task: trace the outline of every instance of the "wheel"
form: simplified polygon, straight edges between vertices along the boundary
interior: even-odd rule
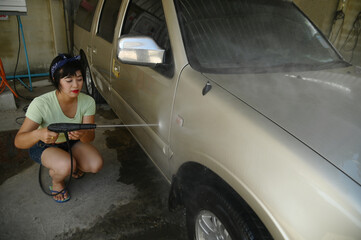
[[[90,68],[86,60],[85,60],[84,64],[85,74],[85,84],[86,90],[89,95],[93,97],[96,103],[103,103],[105,102],[103,98],[96,88],[93,81],[91,73]]]
[[[243,202],[239,203],[234,200],[226,198],[227,194],[221,194],[212,188],[205,186],[199,186],[193,193],[193,195],[188,198],[185,204],[186,206],[186,221],[189,239],[204,240],[228,240],[251,239],[272,239],[262,223],[249,207]]]

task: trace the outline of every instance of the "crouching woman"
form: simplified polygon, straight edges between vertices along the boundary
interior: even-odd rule
[[[66,141],[65,135],[50,131],[46,128],[53,123],[88,123],[93,124],[96,107],[93,98],[80,92],[83,85],[82,67],[79,56],[75,57],[68,55],[61,54],[52,61],[49,71],[50,79],[56,89],[52,91],[35,98],[30,104],[26,113],[26,117],[15,138],[14,142],[16,147],[22,149],[29,149],[30,158],[49,169],[49,174],[52,179],[52,186],[50,186],[52,193],[57,194],[53,197],[56,202],[64,202],[70,200],[70,194],[68,190],[62,191],[65,187],[64,179],[70,174],[71,164]],[[80,130],[69,132],[68,134],[73,157],[73,178],[81,178],[86,172],[97,173],[103,167],[103,160],[98,150],[89,143],[95,139],[94,130]]]

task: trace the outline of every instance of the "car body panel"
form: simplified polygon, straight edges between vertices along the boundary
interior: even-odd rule
[[[261,113],[327,159],[361,185],[361,105],[354,104],[361,101],[361,85],[360,74],[357,78],[354,66],[346,69],[335,69],[331,70],[290,73],[260,74],[232,75],[205,75],[222,87]]]
[[[171,154],[169,148],[170,120],[175,91],[176,91],[177,81],[186,59],[183,54],[178,54],[177,48],[172,48],[175,56],[182,56],[173,59],[175,65],[173,77],[167,77],[146,66],[136,66],[122,63],[117,58],[113,57],[113,66],[119,70],[116,74],[111,74],[111,87],[112,91],[110,104],[120,102],[125,102],[128,107],[114,106],[115,110],[119,112],[118,116],[127,124],[143,123],[150,124],[160,124],[156,127],[146,128],[147,134],[143,128],[131,129],[133,135],[138,139],[142,139],[141,144],[152,160],[159,168],[170,182],[171,174],[169,170],[169,158]],[[123,25],[124,17],[118,19],[116,34],[119,37]],[[180,32],[179,27],[167,28],[171,36],[179,36]],[[174,9],[167,11],[166,18],[174,19],[176,15]],[[129,1],[124,1],[123,6],[129,7]],[[120,12],[125,16],[127,8]],[[116,51],[117,45],[116,43],[112,52]],[[126,115],[133,116],[129,118],[125,117]],[[175,39],[171,39],[172,45]],[[166,3],[164,8],[167,8]]]
[[[143,146],[150,155],[153,156],[152,158],[169,179],[169,174],[164,170],[168,169],[168,140],[170,115],[169,114],[172,104],[174,88],[175,88],[174,80],[166,78],[160,79],[153,78],[155,72],[147,67],[135,66],[128,66],[124,71],[120,71],[119,77],[114,78],[112,81],[113,91],[114,91],[112,101],[117,102],[121,101],[120,97],[129,105],[133,112],[127,114],[139,116],[139,120],[135,122],[128,122],[124,120],[127,124],[137,124],[141,123],[152,124],[159,124],[159,127],[151,127],[155,134],[151,136],[147,136],[143,135],[142,139],[149,138],[148,140],[143,142]],[[133,129],[132,132],[137,135],[142,133],[144,129]],[[123,68],[122,63],[116,62],[120,67],[121,70]]]
[[[80,52],[80,50],[82,50],[89,53],[90,55],[90,48],[91,42],[90,44],[89,39],[91,39],[91,33],[82,28],[77,25],[74,25],[74,32],[78,32],[80,34],[75,34],[74,37],[74,46],[73,53],[74,55],[78,55]]]
[[[104,96],[108,96],[110,93],[110,73],[112,65],[113,45],[100,37],[95,35],[92,40],[92,54],[91,52],[92,66],[93,80],[96,84],[98,91]]]
[[[297,139],[243,102],[231,95],[223,88],[212,82],[212,89],[203,97],[202,90],[209,79],[188,67],[182,73],[177,92],[172,121],[171,142],[171,147],[174,152],[172,163],[177,170],[186,159],[206,166],[216,173],[237,191],[257,213],[277,240],[279,236],[292,239],[326,239],[334,237],[348,237],[352,239],[357,239],[361,230],[361,214],[360,203],[361,193],[359,185],[350,179],[322,157]],[[178,116],[183,119],[183,126],[176,124]]]
[[[360,125],[357,121],[360,115],[359,96],[359,75],[352,69],[258,74],[207,74],[196,71],[189,65],[179,25],[174,1],[162,0],[173,55],[174,73],[172,77],[167,77],[147,66],[125,64],[116,59],[117,40],[120,36],[130,0],[122,0],[112,44],[96,36],[97,21],[103,1],[100,0],[93,22],[91,36],[75,25],[74,51],[83,51],[88,58],[95,85],[120,119],[126,124],[158,123],[159,127],[129,128],[130,132],[169,182],[186,163],[198,163],[214,172],[239,194],[257,214],[275,239],[358,239],[361,234],[361,188],[357,182],[360,175],[358,152]],[[202,91],[208,82],[212,87],[204,96]],[[96,54],[91,53],[96,46]],[[345,133],[339,130],[346,127]],[[333,115],[329,119],[325,114]],[[351,167],[355,172],[347,171]]]
[[[76,55],[80,53],[80,51],[83,51],[87,58],[88,64],[91,65],[92,40],[94,33],[95,30],[97,26],[97,23],[99,19],[99,12],[101,9],[102,4],[103,0],[99,0],[96,6],[92,6],[92,8],[91,8],[94,12],[94,16],[91,22],[92,22],[91,26],[89,31],[81,27],[76,24],[74,24],[74,34],[74,46],[73,53]],[[78,7],[82,7],[81,5]]]

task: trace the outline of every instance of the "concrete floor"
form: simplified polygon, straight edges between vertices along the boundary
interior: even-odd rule
[[[101,239],[136,239],[178,240],[186,239],[184,212],[180,210],[172,213],[167,210],[167,203],[169,184],[156,169],[127,130],[122,128],[96,129],[96,137],[93,144],[99,149],[105,161],[104,168],[97,174],[87,174],[81,179],[72,181],[70,187],[71,201],[61,204],[57,203],[43,193],[39,187],[38,176],[39,165],[30,160],[26,150],[16,149],[13,145],[13,139],[20,125],[16,123],[16,118],[24,116],[23,108],[31,102],[23,99],[17,99],[18,110],[1,112],[0,119],[0,239]],[[119,124],[120,122],[108,106],[105,104],[97,106],[96,124]],[[34,91],[30,92],[20,86],[17,89],[22,96],[33,97],[53,89],[46,81],[40,80],[33,83]],[[43,180],[46,184],[50,179],[45,171],[43,175]]]

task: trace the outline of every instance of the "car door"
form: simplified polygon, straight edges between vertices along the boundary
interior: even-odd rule
[[[79,4],[74,23],[74,54],[77,55],[79,54],[81,50],[85,51],[87,56],[91,56],[91,48],[92,24],[98,22],[95,20],[96,16],[96,11],[99,0],[91,0],[87,1],[81,1]]]
[[[133,0],[128,3],[124,19],[121,25],[121,35],[138,36],[149,36],[153,38],[161,48],[165,49],[165,63],[152,67],[135,65],[123,64],[114,56],[113,60],[112,89],[112,95],[113,108],[125,123],[134,124],[140,123],[153,124],[160,124],[156,127],[140,128],[130,129],[134,135],[148,154],[165,175],[168,176],[168,160],[170,156],[169,147],[169,138],[170,118],[175,89],[177,76],[178,74],[174,72],[174,64],[173,59],[164,12],[161,0],[149,0],[141,1]]]
[[[107,99],[108,99],[110,92],[110,74],[111,68],[112,50],[115,28],[119,11],[121,0],[104,0],[101,10],[98,23],[96,27],[96,33],[97,34],[93,35],[91,52],[92,56],[92,66],[93,80],[97,83],[97,87],[101,94]]]

